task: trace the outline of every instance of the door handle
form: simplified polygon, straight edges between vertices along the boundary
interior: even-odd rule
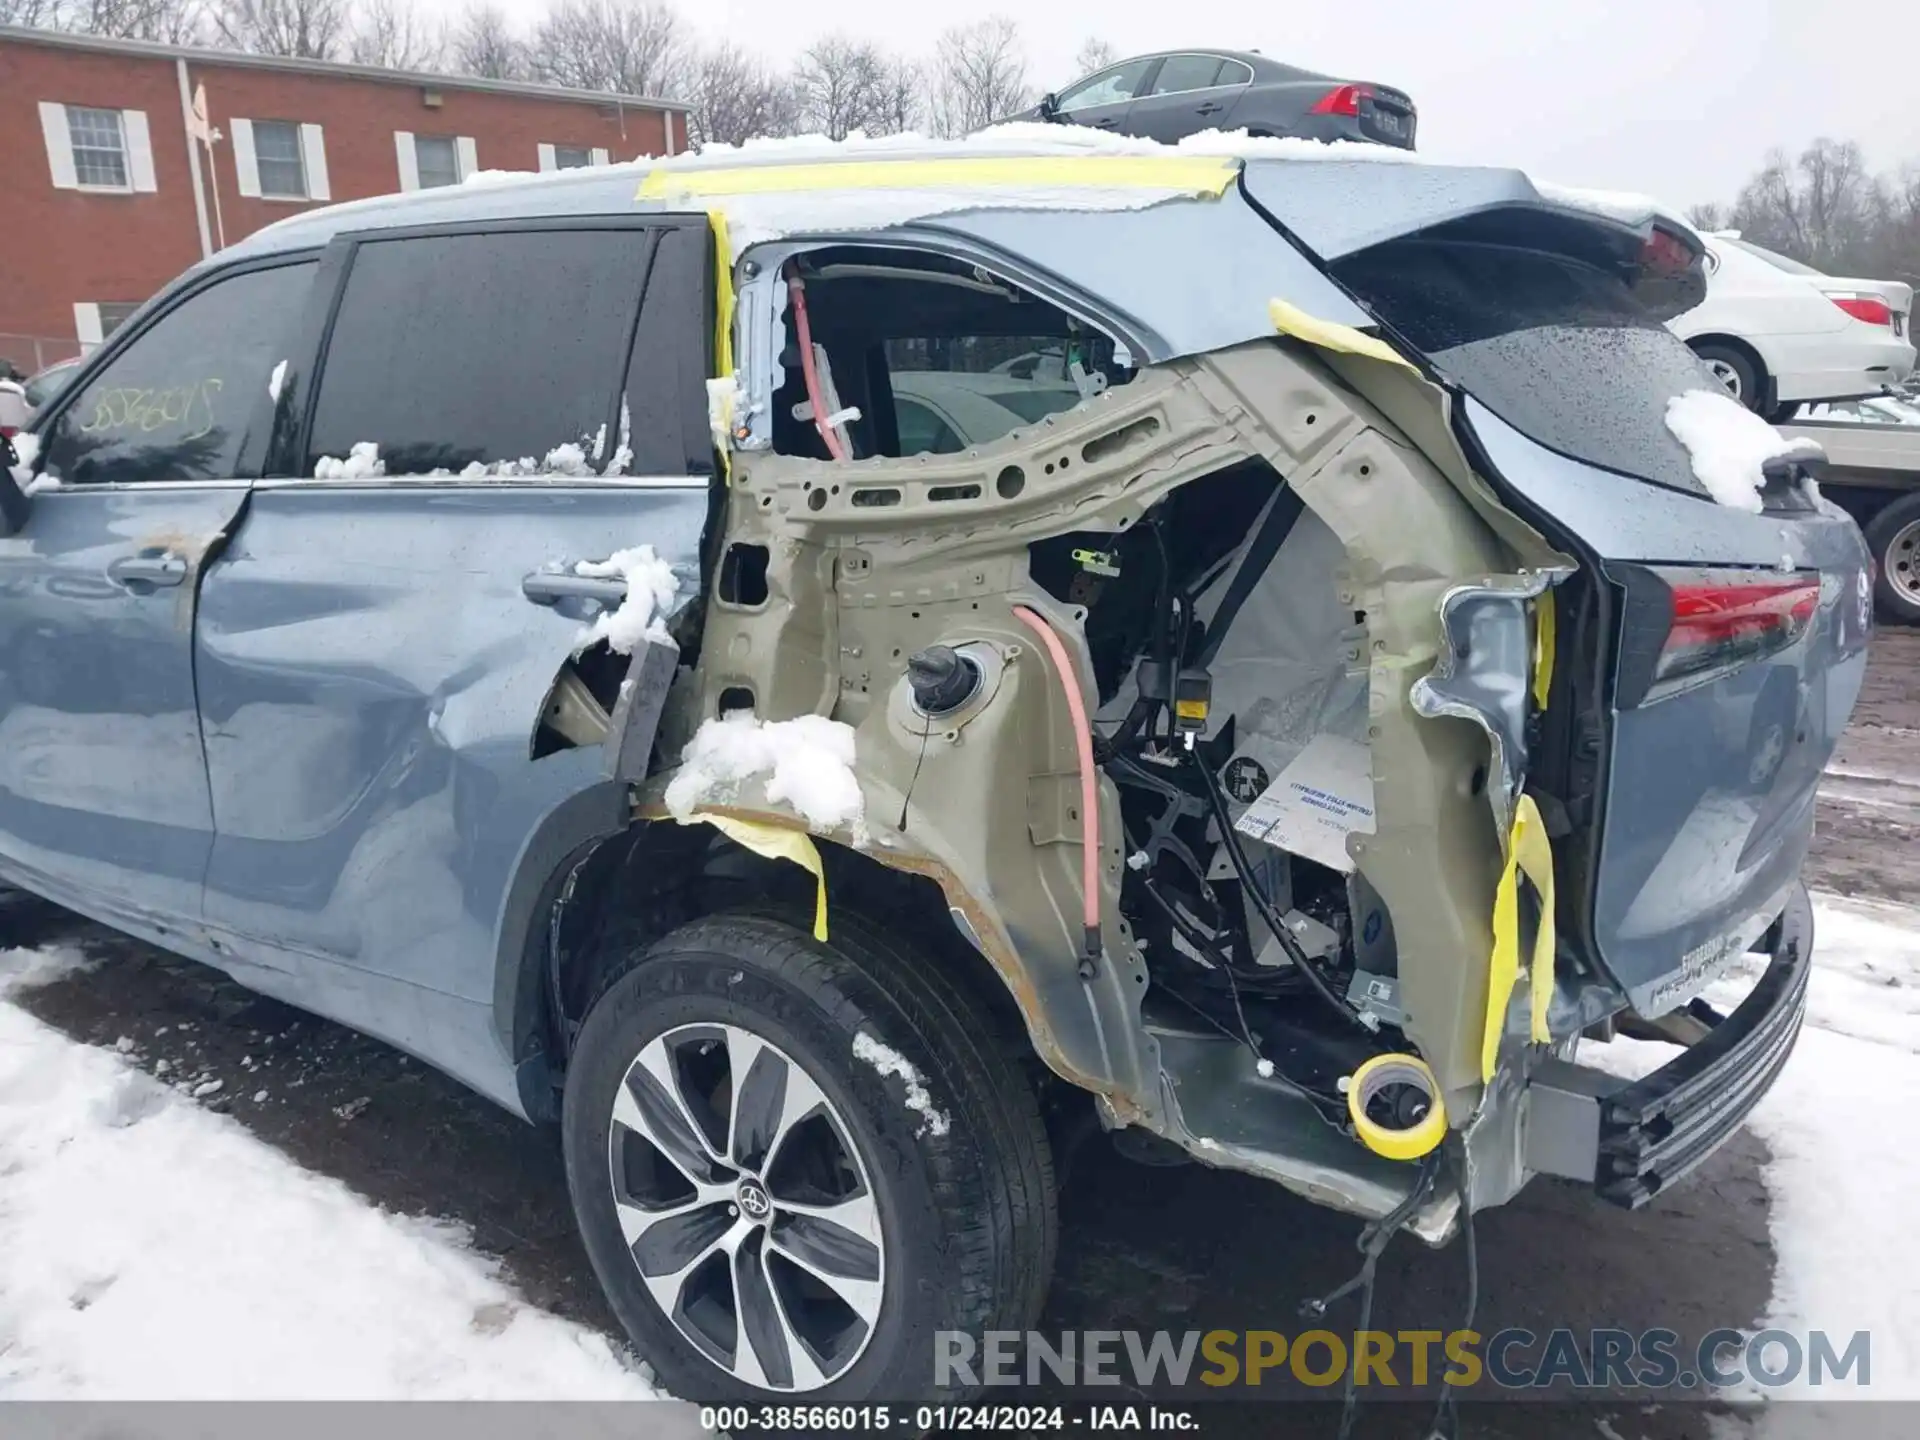
[[[167,552],[158,552],[122,556],[110,562],[107,568],[108,577],[123,587],[138,593],[154,588],[178,586],[184,582],[188,572],[186,559]]]
[[[1118,119],[1108,118],[1095,122],[1096,128],[1100,128],[1108,130],[1117,130],[1119,123]]]
[[[554,605],[564,600],[575,599],[596,601],[609,608],[616,608],[625,600],[627,593],[626,581],[619,577],[602,578],[581,576],[559,572],[536,572],[523,577],[522,590],[524,597],[535,604]]]
[[[1196,113],[1202,116],[1206,116],[1219,113],[1225,108],[1217,103],[1209,102],[1197,108]]]

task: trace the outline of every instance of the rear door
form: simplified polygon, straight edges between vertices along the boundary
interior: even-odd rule
[[[318,372],[292,375],[283,474],[259,483],[243,525],[204,581],[196,653],[216,837],[207,871],[206,920],[238,954],[289,970],[289,997],[414,1050],[485,1091],[509,1099],[504,1056],[491,1024],[501,907],[532,836],[563,804],[608,782],[601,747],[573,743],[541,723],[550,696],[568,675],[609,711],[630,660],[598,646],[572,659],[590,617],[620,599],[622,584],[578,577],[574,567],[644,543],[678,567],[682,600],[693,598],[713,465],[703,396],[711,327],[705,219],[653,216],[368,234],[336,241],[327,259],[341,279],[337,309],[314,344]]]
[[[1129,114],[1137,94],[1143,90],[1160,61],[1156,56],[1124,62],[1079,82],[1060,94],[1058,114],[1061,121],[1118,132],[1127,132]]]
[[[190,947],[213,830],[210,795],[195,706],[192,642],[197,582],[239,514],[265,451],[273,409],[269,383],[307,301],[316,265],[310,255],[232,268],[191,281],[122,337],[78,388],[62,395],[38,427],[45,470],[21,533],[0,541],[0,860],[27,883],[147,935]]]
[[[1165,56],[1149,87],[1136,99],[1125,126],[1132,133],[1167,142],[1210,129],[1226,129],[1228,118],[1251,78],[1251,70],[1243,64],[1203,53]]]

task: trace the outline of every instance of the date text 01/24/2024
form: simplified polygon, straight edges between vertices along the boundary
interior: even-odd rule
[[[782,1405],[702,1407],[699,1418],[702,1429],[740,1439],[748,1435],[900,1432],[904,1435],[964,1433],[1001,1433],[1010,1434],[1132,1431],[1197,1432],[1200,1424],[1194,1410],[1153,1405],[914,1405],[852,1404],[844,1405]]]

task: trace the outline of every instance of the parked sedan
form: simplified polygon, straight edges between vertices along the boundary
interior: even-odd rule
[[[1035,109],[1013,118],[1077,124],[1166,141],[1214,129],[1246,130],[1252,135],[1374,142],[1411,150],[1415,144],[1417,109],[1405,92],[1375,83],[1342,79],[1282,64],[1254,52],[1200,50],[1162,53],[1123,60],[1044,98]]]
[[[1671,330],[1689,343],[1731,393],[1750,408],[1781,423],[1803,403],[1848,399],[1880,393],[1904,382],[1915,368],[1915,352],[1909,333],[1912,287],[1896,282],[1832,277],[1742,239],[1736,231],[1706,235],[1708,277],[1706,302],[1670,322]]]

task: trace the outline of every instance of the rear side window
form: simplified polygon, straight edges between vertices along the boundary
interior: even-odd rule
[[[46,470],[66,483],[134,483],[235,478],[248,422],[264,410],[272,371],[285,354],[307,299],[316,265],[306,262],[239,273],[212,283],[167,310],[107,363],[63,411],[46,448]]]
[[[1222,64],[1217,57],[1198,55],[1180,55],[1165,58],[1151,90],[1154,95],[1177,93],[1211,87],[1215,84]]]
[[[474,466],[568,471],[577,468],[603,473],[618,450],[621,379],[626,372],[653,235],[638,228],[443,235],[363,242],[357,249],[332,333],[312,419],[307,472],[324,456],[346,458],[357,444],[373,443],[387,475],[457,474]]]
[[[1580,260],[1525,248],[1416,238],[1375,247],[1334,264],[1332,272],[1378,315],[1420,349],[1440,372],[1527,436],[1563,454],[1680,490],[1703,494],[1686,452],[1665,425],[1667,401],[1689,390],[1718,388],[1694,354],[1636,300],[1620,277]]]

